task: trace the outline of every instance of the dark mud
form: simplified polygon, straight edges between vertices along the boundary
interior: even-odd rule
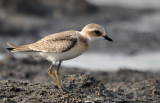
[[[60,71],[64,93],[60,93],[55,85],[47,73],[47,68],[49,67],[49,63],[46,61],[41,61],[43,60],[36,61],[31,58],[23,59],[16,59],[11,56],[0,62],[0,103],[27,103],[25,102],[33,103],[37,103],[46,102],[44,103],[58,102],[63,103],[61,102],[71,103],[80,102],[93,103],[114,102],[118,103],[125,102],[130,102],[130,103],[134,102],[138,103],[145,102],[153,102],[157,103],[160,102],[160,73],[134,71],[126,69],[121,69],[116,72],[96,72],[84,70],[76,68],[67,68],[61,67]]]

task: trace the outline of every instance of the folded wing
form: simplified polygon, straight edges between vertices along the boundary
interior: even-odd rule
[[[59,52],[63,52],[67,51],[73,47],[74,46],[75,46],[78,40],[78,38],[76,34],[76,31],[65,31],[67,32],[63,32],[55,34],[49,35],[43,38],[35,43],[27,45],[21,46],[17,46],[10,43],[7,44],[13,48],[6,48],[12,52],[56,52],[54,53]]]
[[[30,50],[36,51],[49,52],[63,52],[67,51],[72,48],[72,47],[76,45],[77,41],[78,41],[77,36],[75,33],[75,32],[65,32],[61,33],[50,35],[42,39],[37,42],[30,45],[29,46]]]

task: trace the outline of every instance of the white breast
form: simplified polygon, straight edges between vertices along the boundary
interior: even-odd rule
[[[46,59],[52,62],[55,61],[55,62],[58,61],[66,60],[74,58],[80,55],[84,52],[85,52],[87,48],[83,46],[79,41],[74,47],[69,50],[65,52],[58,53],[44,52],[39,52],[39,54],[41,57]]]

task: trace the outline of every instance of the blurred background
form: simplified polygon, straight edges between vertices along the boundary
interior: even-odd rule
[[[6,50],[7,45],[7,41],[16,45],[22,45],[35,42],[41,38],[45,36],[50,34],[67,30],[77,30],[81,31],[84,26],[89,23],[98,23],[104,27],[109,37],[111,37],[114,41],[113,43],[106,41],[99,41],[95,43],[88,51],[79,57],[72,60],[66,61],[61,64],[65,67],[75,67],[84,69],[95,70],[112,71],[117,70],[121,68],[126,68],[145,71],[145,70],[154,71],[160,71],[160,1],[158,0],[106,0],[0,0],[0,60],[4,60],[9,54],[13,54],[17,58],[27,58],[29,56],[18,53],[11,53]]]

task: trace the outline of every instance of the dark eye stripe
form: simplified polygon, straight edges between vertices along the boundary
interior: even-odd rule
[[[95,31],[94,31],[98,37],[99,36],[101,35],[101,32],[97,30]]]

